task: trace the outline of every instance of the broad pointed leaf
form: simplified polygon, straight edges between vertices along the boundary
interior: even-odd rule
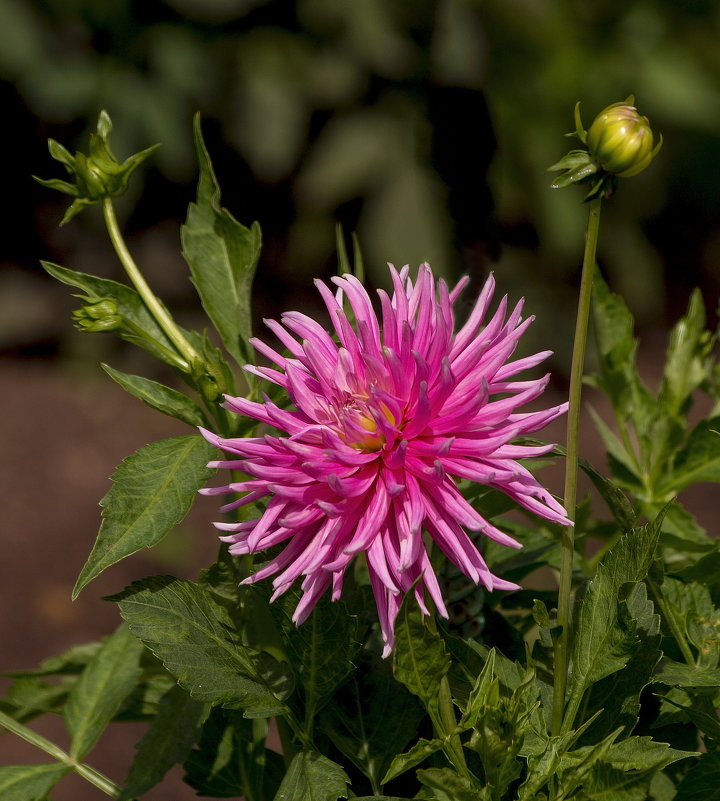
[[[159,704],[157,714],[152,720],[150,728],[137,745],[137,751],[118,801],[130,801],[143,795],[162,780],[166,773],[177,763],[184,761],[197,739],[203,723],[209,712],[209,706],[192,698],[186,691],[176,685],[167,692]]]
[[[124,460],[113,475],[114,486],[100,502],[103,507],[103,520],[95,545],[73,589],[73,599],[90,582],[108,567],[142,548],[150,547],[158,542],[185,517],[195,499],[197,492],[214,472],[206,466],[216,450],[199,435],[189,435],[154,442]]]
[[[193,427],[207,425],[207,421],[202,410],[196,402],[184,394],[153,380],[119,371],[106,364],[102,364],[103,369],[117,383],[130,394],[138,398],[152,408],[162,413],[182,421]]]
[[[74,758],[80,760],[91,750],[121,704],[134,688],[141,673],[139,661],[144,647],[131,633],[127,626],[122,625],[105,642],[100,650],[84,670],[69,695],[64,710],[65,723],[72,737],[70,753]]]
[[[295,673],[302,683],[307,718],[312,719],[329,700],[340,685],[352,671],[359,649],[357,619],[349,614],[343,601],[333,602],[326,596],[319,601],[306,621],[300,627],[294,624],[291,617],[299,598],[299,592],[290,590],[270,606],[270,610],[278,624],[282,633],[288,657]]]
[[[194,120],[195,141],[200,165],[200,172],[196,202],[190,205],[186,222],[182,229],[183,252],[205,310],[215,326],[230,354],[241,364],[250,358],[249,340],[251,336],[250,290],[255,269],[260,254],[261,238],[259,225],[254,222],[250,229],[238,222],[220,203],[220,189],[202,137],[199,115]]]
[[[620,589],[625,583],[643,581],[652,563],[662,522],[661,514],[654,522],[624,535],[608,553],[598,569],[580,606],[577,631],[572,654],[573,668],[569,683],[568,702],[573,717],[582,696],[589,685],[624,667],[638,647],[637,622],[618,619]],[[572,727],[572,720],[566,720],[566,726]]]
[[[348,798],[348,789],[349,779],[342,767],[321,755],[310,751],[302,751],[294,757],[275,797],[275,801],[335,801]]]
[[[585,709],[586,717],[596,710],[602,710],[602,714],[590,728],[582,744],[596,742],[608,735],[620,725],[624,725],[627,733],[633,730],[638,720],[641,692],[652,680],[652,675],[661,655],[660,616],[654,613],[654,604],[647,600],[647,591],[644,583],[630,584],[622,591],[626,596],[620,607],[620,614],[633,621],[639,644],[624,669],[616,672],[592,685]]]
[[[26,765],[18,766],[0,766],[0,797],[5,801],[45,801],[49,792],[62,777],[70,771],[69,767],[57,763],[47,764]]]
[[[396,620],[395,627],[396,646],[393,655],[394,677],[420,698],[427,708],[433,707],[437,701],[441,679],[448,673],[451,662],[443,641],[439,634],[430,631],[421,612],[413,598],[412,593],[408,593],[404,599]]]
[[[349,759],[375,784],[379,783],[396,753],[404,748],[415,737],[425,713],[417,698],[394,679],[390,665],[377,654],[364,652],[353,676],[321,712],[319,725],[341,752]]]
[[[720,775],[720,749],[703,754],[697,764],[692,767],[679,784],[674,801],[720,801],[720,783],[717,779]]]
[[[243,645],[236,635],[232,621],[224,608],[216,603],[205,589],[198,585],[169,576],[158,576],[134,583],[120,594],[109,599],[118,602],[122,616],[127,620],[131,630],[165,665],[183,687],[198,701],[243,710],[246,717],[267,717],[283,714],[288,710],[283,702],[292,689],[287,669],[267,655],[262,655]]]
[[[127,285],[111,280],[75,271],[50,262],[41,262],[45,270],[52,276],[64,284],[81,289],[88,298],[95,300],[110,298],[115,301],[121,315],[146,336],[141,336],[139,332],[123,328],[120,332],[122,337],[147,350],[161,360],[172,365],[176,363],[174,346],[157,323],[136,291]]]

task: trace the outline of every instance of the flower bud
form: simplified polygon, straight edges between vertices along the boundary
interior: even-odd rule
[[[88,304],[79,309],[72,312],[72,316],[76,326],[79,330],[90,333],[106,332],[118,329],[122,326],[123,319],[114,300],[106,298]]]
[[[115,157],[110,148],[109,137],[112,130],[112,124],[108,112],[102,111],[99,116],[96,133],[91,135],[88,155],[79,152],[73,155],[61,145],[52,139],[48,143],[51,156],[62,164],[69,176],[75,179],[75,183],[57,179],[46,179],[34,178],[41,184],[73,197],[74,201],[65,214],[61,225],[66,223],[86,207],[90,206],[107,197],[115,197],[123,194],[127,189],[129,179],[134,171],[158,146],[153,146],[133,155],[121,162]]]
[[[622,177],[629,177],[637,174],[648,166],[661,147],[662,137],[655,148],[653,133],[646,117],[639,114],[636,107],[625,101],[610,105],[595,118],[587,133],[587,145],[590,153],[606,172]]]

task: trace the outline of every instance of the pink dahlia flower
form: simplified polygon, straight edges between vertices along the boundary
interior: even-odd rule
[[[566,403],[543,411],[519,412],[518,408],[542,394],[549,377],[526,381],[511,380],[516,374],[545,360],[549,350],[514,361],[508,361],[533,318],[521,319],[522,301],[508,314],[506,297],[488,322],[484,322],[495,286],[489,277],[466,323],[455,334],[453,304],[468,281],[464,279],[451,291],[442,279],[436,283],[429,265],[421,265],[414,285],[405,266],[399,273],[392,267],[393,296],[380,290],[380,320],[365,289],[353,275],[333,278],[336,294],[320,281],[315,282],[331,316],[335,338],[308,316],[294,311],[266,323],[290,354],[286,357],[256,338],[252,345],[280,368],[246,366],[247,370],[284,388],[295,409],[282,409],[267,397],[262,403],[227,396],[225,407],[287,433],[227,440],[203,430],[204,437],[234,458],[210,465],[239,470],[250,479],[203,491],[207,494],[244,493],[221,509],[227,511],[267,498],[265,510],[255,519],[237,523],[216,523],[234,554],[254,553],[283,543],[284,549],[243,583],[253,583],[274,575],[272,601],[302,576],[302,596],[292,617],[297,625],[305,620],[322,594],[332,586],[332,600],[340,598],[345,570],[357,554],[365,553],[387,656],[394,646],[394,624],[403,595],[420,578],[414,592],[425,615],[425,590],[442,616],[447,615],[441,591],[427,552],[423,531],[466,576],[489,589],[516,590],[517,585],[493,575],[465,530],[478,531],[504,545],[520,548],[519,543],[486,520],[461,496],[454,478],[468,479],[501,490],[523,507],[548,520],[568,525],[565,510],[516,459],[547,453],[553,447],[510,444],[517,437],[535,432],[566,411]],[[343,309],[345,299],[353,310],[353,326]]]

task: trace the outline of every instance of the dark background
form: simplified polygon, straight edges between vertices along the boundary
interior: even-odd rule
[[[682,313],[693,286],[703,288],[711,324],[715,325],[720,269],[720,6],[711,0],[295,0],[0,0],[0,83],[3,205],[0,256],[0,517],[0,587],[0,670],[27,667],[68,646],[110,632],[118,622],[114,608],[98,599],[151,571],[192,575],[215,554],[214,502],[200,502],[191,519],[158,548],[111,569],[71,604],[68,594],[95,537],[107,477],[123,457],[155,438],[182,433],[181,427],[125,395],[99,370],[98,361],[163,380],[171,379],[141,353],[108,336],[81,335],[71,328],[69,291],[42,273],[39,259],[123,281],[96,208],[57,228],[67,202],[28,177],[62,177],[62,168],[46,154],[49,136],[71,149],[84,149],[102,107],[114,119],[113,146],[120,158],[158,141],[163,146],[135,178],[119,209],[131,249],[153,287],[185,325],[204,325],[179,250],[179,227],[195,191],[191,117],[199,109],[227,208],[244,223],[259,219],[265,242],[254,298],[256,323],[287,308],[315,308],[312,278],[335,272],[335,222],[359,234],[371,283],[385,282],[385,261],[414,265],[424,260],[452,280],[467,271],[476,286],[494,269],[500,290],[526,299],[536,317],[530,347],[554,349],[555,394],[562,398],[568,366],[586,208],[577,187],[553,193],[546,168],[572,147],[573,105],[580,99],[586,126],[602,107],[632,94],[666,144],[651,168],[623,185],[604,211],[599,257],[614,290],[622,293],[639,321],[642,369],[651,384],[658,377],[667,327]],[[120,781],[141,728],[111,733],[88,760]],[[0,735],[0,762],[42,761],[42,755]],[[53,793],[55,799],[100,799],[100,792],[69,778]],[[171,783],[148,799],[193,797]],[[563,439],[562,426],[547,436]]]

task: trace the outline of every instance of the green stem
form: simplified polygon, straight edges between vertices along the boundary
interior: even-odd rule
[[[574,521],[577,501],[578,449],[582,383],[589,322],[593,277],[600,219],[601,197],[591,201],[586,236],[571,369],[567,423],[567,448],[564,501],[568,516]],[[566,692],[569,661],[569,646],[571,638],[572,602],[572,579],[575,526],[569,526],[564,529],[562,538],[557,620],[560,631],[555,648],[553,711],[552,718],[552,729],[554,734],[559,734],[562,723]]]
[[[459,773],[470,780],[472,776],[466,762],[459,734],[451,734],[457,727],[457,719],[448,680],[445,675],[440,682],[438,698],[438,716],[430,715],[440,736],[447,739],[447,744],[444,749],[448,757]]]
[[[146,306],[164,332],[187,362],[186,370],[190,372],[193,363],[200,362],[201,358],[194,348],[182,333],[170,315],[150,288],[130,253],[120,230],[111,197],[105,197],[102,202],[103,213],[109,235],[116,253],[135,288]]]
[[[121,789],[113,782],[93,768],[83,763],[78,763],[69,755],[55,744],[7,715],[0,711],[0,725],[49,755],[59,762],[65,764],[103,792],[114,798],[119,798]]]

